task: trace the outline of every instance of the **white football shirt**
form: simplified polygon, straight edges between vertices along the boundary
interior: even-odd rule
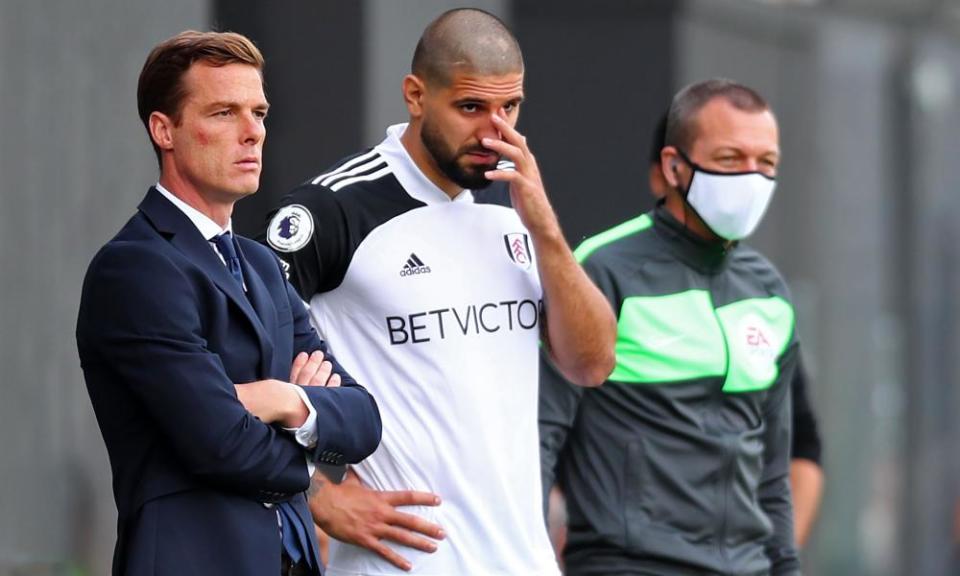
[[[421,173],[399,142],[406,125],[390,126],[385,140],[373,149],[348,159],[294,191],[275,214],[268,229],[268,241],[291,266],[291,279],[309,299],[315,325],[343,366],[376,397],[383,421],[383,439],[378,451],[354,468],[364,483],[377,490],[422,490],[441,495],[441,506],[403,509],[442,526],[447,536],[432,554],[394,545],[413,565],[413,575],[537,576],[559,574],[542,516],[537,419],[538,345],[543,296],[529,234],[509,204],[508,188],[499,182],[482,191],[464,191],[452,200]],[[332,541],[328,573],[336,576],[404,573],[368,550]]]

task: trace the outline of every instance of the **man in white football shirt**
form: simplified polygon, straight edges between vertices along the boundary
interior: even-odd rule
[[[316,523],[340,542],[331,542],[329,572],[334,575],[391,574],[406,569],[422,575],[556,575],[558,571],[541,516],[537,427],[538,342],[542,342],[568,379],[589,387],[604,381],[614,365],[615,320],[609,305],[576,263],[547,198],[534,157],[515,127],[523,97],[524,66],[517,40],[498,19],[480,10],[462,9],[441,14],[423,33],[402,86],[410,123],[390,127],[382,144],[346,159],[294,190],[274,213],[266,231],[267,241],[290,266],[291,281],[310,304],[313,321],[332,349],[378,399],[384,428],[381,447],[338,486],[316,476],[312,506]]]

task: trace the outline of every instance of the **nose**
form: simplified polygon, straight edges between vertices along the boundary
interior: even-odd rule
[[[747,172],[755,172],[759,171],[759,166],[760,166],[758,158],[748,155],[744,155],[741,165],[741,170]]]
[[[493,119],[493,116],[499,116],[506,121],[507,117],[502,107],[493,111],[491,111],[489,115],[485,116],[484,120],[477,134],[478,139],[486,138],[501,139],[501,135],[495,126]]]
[[[256,144],[263,141],[265,137],[266,129],[263,117],[257,115],[251,112],[243,116],[242,139],[245,144]]]

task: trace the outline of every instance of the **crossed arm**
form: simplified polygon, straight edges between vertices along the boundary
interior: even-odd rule
[[[340,386],[341,376],[333,372],[333,366],[321,350],[316,350],[311,353],[301,352],[296,356],[292,365],[289,382],[271,379],[235,385],[238,398],[245,408],[264,422],[281,424],[284,428],[299,428],[305,423],[310,411],[295,387],[317,386],[335,388]]]
[[[293,351],[297,352],[292,363],[289,381],[268,380],[236,385],[238,399],[252,413],[265,422],[276,422],[294,434],[300,444],[312,449],[311,459],[328,463],[356,463],[372,453],[379,446],[381,427],[379,413],[375,401],[346,371],[328,351],[311,324],[304,304],[291,284],[283,279],[282,271],[277,260],[277,276],[283,282],[292,319]],[[340,460],[331,460],[334,456]]]
[[[132,418],[148,418],[188,472],[214,486],[266,500],[265,494],[293,494],[306,490],[310,482],[301,445],[244,407],[220,357],[209,349],[195,286],[179,266],[150,246],[130,242],[109,247],[100,253],[91,265],[84,287],[77,333],[82,362],[94,395],[116,410],[114,398],[132,397]],[[345,446],[344,455],[348,461],[358,461],[374,450],[379,439],[379,416],[367,393],[359,386],[343,392],[329,390],[321,399],[315,386],[310,401],[332,426],[341,423],[344,414],[354,410],[363,415],[364,431],[356,435],[344,430],[334,439]],[[254,404],[258,392],[283,391],[265,419],[295,425],[302,423],[302,400],[293,401],[294,384],[270,379],[242,389],[240,396]],[[301,365],[296,377],[312,381],[324,362],[321,358],[317,370],[303,372],[312,359],[300,357],[293,363]],[[150,269],[150,276],[129,273],[133,269]]]

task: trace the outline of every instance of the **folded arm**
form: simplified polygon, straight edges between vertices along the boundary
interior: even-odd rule
[[[323,362],[329,362],[330,378],[338,382],[340,386],[306,386],[302,387],[316,412],[316,443],[310,456],[314,461],[330,464],[357,463],[373,453],[380,444],[382,425],[378,407],[372,395],[356,381],[338,361],[310,324],[306,306],[290,283],[285,283],[294,322],[295,352],[305,352],[313,354],[317,351],[323,352]],[[297,379],[298,383],[305,384],[307,375]]]
[[[237,385],[238,396],[245,407],[264,421],[280,423],[289,432],[294,432],[300,444],[309,449],[309,458],[315,462],[336,465],[358,462],[375,451],[380,442],[381,424],[379,412],[373,397],[350,376],[319,338],[309,321],[305,306],[290,284],[285,282],[287,296],[294,323],[294,354],[289,381],[264,381]]]
[[[294,440],[258,419],[243,407],[218,355],[208,350],[195,286],[175,264],[154,250],[133,243],[109,247],[97,257],[88,273],[78,326],[78,341],[85,364],[94,364],[109,375],[109,385],[124,386],[135,396],[188,472],[220,487],[240,491],[265,500],[264,493],[296,493],[307,489],[309,479],[301,448]],[[133,269],[150,270],[150,274],[130,274]]]

